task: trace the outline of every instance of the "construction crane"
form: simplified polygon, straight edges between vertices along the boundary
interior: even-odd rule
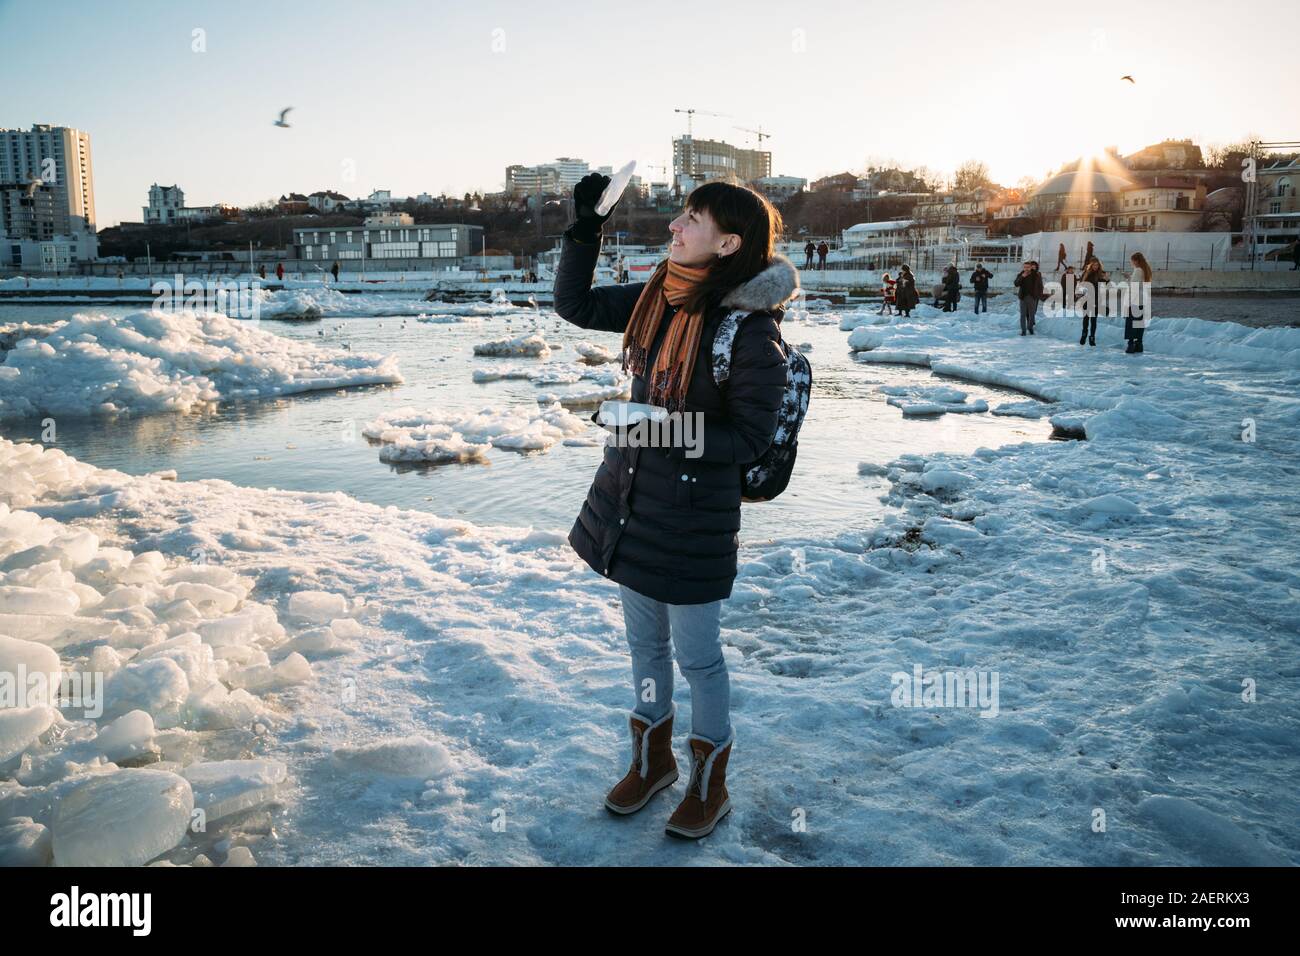
[[[744,127],[734,126],[735,129],[750,133],[755,135],[758,141],[758,146],[761,150],[763,138],[771,138],[772,134],[763,132],[760,124],[757,130]]]
[[[706,115],[723,118],[730,118],[730,114],[723,114],[714,112],[699,110],[692,108],[675,108],[673,112],[688,114],[688,137],[693,139],[693,115],[698,112],[702,115]]]

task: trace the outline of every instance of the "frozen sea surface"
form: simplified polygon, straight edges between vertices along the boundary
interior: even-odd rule
[[[1300,332],[1278,328],[1253,337],[1232,328],[1169,323],[1140,357],[1124,356],[1115,324],[1103,323],[1097,348],[1079,347],[1070,320],[1043,320],[1038,337],[1019,338],[1013,315],[956,313],[881,325],[873,348],[851,357],[837,315],[789,338],[812,342],[819,403],[859,426],[859,444],[823,450],[839,466],[847,518],[832,531],[791,521],[746,539],[740,576],[722,617],[737,740],[727,782],[736,809],[707,841],[682,845],[661,832],[681,784],[632,819],[612,820],[600,800],[627,765],[628,663],[616,588],[584,567],[563,541],[571,511],[531,527],[457,519],[338,493],[247,488],[184,469],[179,482],[106,470],[37,445],[0,441],[0,627],[5,660],[118,674],[102,719],[0,710],[0,859],[317,864],[884,864],[1214,865],[1300,863],[1300,712],[1298,511],[1292,490],[1300,473]],[[965,427],[984,419],[1041,429],[1008,445],[999,429],[976,448],[872,445],[873,428]],[[980,707],[898,697],[914,669],[997,677],[998,696]],[[906,420],[889,397],[956,405],[959,394],[992,410]],[[1045,422],[994,413],[1048,414],[1083,429],[1088,441],[1039,441]],[[289,400],[282,408],[384,399],[391,388]],[[197,806],[215,822],[203,836],[178,827]],[[462,348],[506,335],[495,328],[465,331]],[[578,447],[556,444],[544,457],[502,459],[536,466]],[[802,500],[781,498],[770,513],[798,516]],[[678,683],[681,737],[689,721],[689,693]],[[383,475],[374,445],[354,465]],[[871,360],[872,354],[915,362],[911,371]],[[155,416],[158,437],[186,418]],[[433,367],[402,365],[408,384]],[[494,382],[528,396],[531,381]],[[461,390],[467,368],[439,385]]]

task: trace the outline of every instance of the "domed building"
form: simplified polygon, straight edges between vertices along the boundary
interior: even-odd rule
[[[1047,180],[1032,193],[1029,202],[1029,212],[1040,219],[1044,231],[1095,231],[1109,228],[1111,217],[1121,210],[1121,194],[1134,186],[1132,180],[1115,172],[1104,172],[1096,168],[1085,168],[1059,174]]]

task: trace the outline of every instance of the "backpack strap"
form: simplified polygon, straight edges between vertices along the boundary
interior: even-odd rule
[[[720,388],[730,375],[734,343],[741,323],[751,312],[742,309],[729,312],[721,321],[714,335],[711,357],[711,366],[715,384]]]

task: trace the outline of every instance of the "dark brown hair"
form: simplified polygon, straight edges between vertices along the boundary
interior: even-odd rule
[[[780,213],[760,194],[744,186],[715,180],[699,186],[686,199],[686,209],[707,213],[721,234],[738,234],[742,242],[735,253],[712,260],[708,266],[708,276],[700,282],[683,308],[690,312],[717,304],[731,290],[752,278],[768,266],[773,256],[776,241],[784,227]]]
[[[1130,260],[1142,270],[1145,281],[1150,282],[1152,278],[1152,270],[1146,258],[1143,253],[1139,251],[1131,255]]]

